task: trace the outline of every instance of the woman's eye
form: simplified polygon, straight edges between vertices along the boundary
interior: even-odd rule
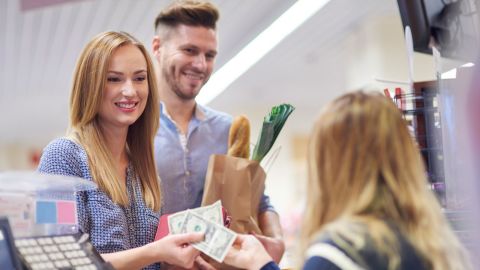
[[[120,80],[120,78],[116,77],[107,77],[107,81],[110,82],[119,82]]]
[[[146,79],[146,77],[142,77],[144,76],[140,77],[139,77],[134,80],[138,81],[145,81]]]

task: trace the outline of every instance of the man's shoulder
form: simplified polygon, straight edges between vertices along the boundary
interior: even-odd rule
[[[230,126],[233,120],[233,118],[230,114],[213,109],[207,106],[205,106],[199,105],[200,109],[202,110],[205,115],[207,121],[208,120],[213,121],[219,124],[222,124]]]

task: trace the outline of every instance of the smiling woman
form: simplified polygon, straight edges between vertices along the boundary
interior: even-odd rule
[[[159,103],[153,66],[145,47],[126,32],[106,32],[98,35],[91,40],[84,49],[78,60],[75,72],[70,102],[70,129],[67,137],[54,140],[44,150],[38,170],[45,173],[78,176],[97,183],[100,189],[78,193],[77,198],[79,228],[91,236],[92,243],[105,260],[109,261],[117,269],[160,269],[159,261],[190,268],[199,253],[189,243],[202,239],[202,234],[189,234],[168,236],[158,241],[153,242],[160,214],[161,200],[159,181],[155,167],[153,153],[153,142],[159,121]]]
[[[133,45],[125,45],[115,50],[112,55],[108,69],[107,79],[101,106],[99,112],[99,120],[103,126],[110,125],[120,128],[127,128],[139,118],[145,108],[148,96],[147,63],[140,49]]]

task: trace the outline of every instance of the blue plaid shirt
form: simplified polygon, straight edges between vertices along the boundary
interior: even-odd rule
[[[159,220],[160,212],[155,212],[144,204],[141,186],[132,166],[128,165],[126,183],[130,204],[126,208],[115,203],[103,192],[99,190],[86,191],[77,193],[77,207],[79,228],[84,232],[89,234],[93,245],[100,253],[111,253],[131,249],[145,245],[153,241]],[[38,172],[80,177],[88,180],[93,181],[88,164],[88,158],[83,147],[66,138],[60,138],[51,142],[44,150],[39,164]],[[144,269],[159,269],[161,264],[153,264]]]
[[[155,138],[155,157],[158,171],[162,184],[162,191],[163,201],[162,214],[168,214],[201,206],[207,168],[209,159],[212,154],[226,154],[227,152],[229,131],[232,120],[231,116],[197,104],[195,113],[190,122],[188,128],[188,133],[186,134],[183,143],[180,132],[175,123],[169,116],[165,109],[165,105],[161,104],[160,127]],[[268,196],[263,195],[259,208],[259,213],[269,210],[274,211],[274,209],[271,205]]]

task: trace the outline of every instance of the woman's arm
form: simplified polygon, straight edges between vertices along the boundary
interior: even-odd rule
[[[160,240],[150,243],[144,246],[114,253],[102,254],[104,260],[111,263],[114,268],[119,270],[126,269],[139,269],[158,262],[165,262],[169,264],[176,265],[185,268],[190,268],[194,265],[195,258],[201,253],[189,244],[203,240],[203,234],[199,233],[190,233],[188,234],[170,235],[165,237]]]
[[[277,213],[273,211],[267,210],[258,215],[259,226],[264,235],[255,235],[257,238],[264,246],[266,250],[276,263],[279,263],[285,251],[285,244],[283,240],[283,235],[279,217]]]

